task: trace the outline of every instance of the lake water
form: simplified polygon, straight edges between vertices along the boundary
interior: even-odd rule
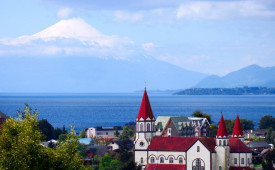
[[[8,115],[15,116],[18,109],[23,109],[24,103],[28,103],[32,109],[38,109],[40,114],[39,119],[45,118],[55,127],[74,125],[77,131],[90,127],[97,126],[106,126],[123,125],[128,122],[135,121],[141,101],[143,93],[142,92],[138,94],[82,94],[53,94],[49,95],[43,94],[19,94],[5,94],[0,95],[0,110]],[[275,96],[187,96],[159,95],[148,93],[152,109],[155,116],[189,116],[196,110],[200,110],[211,115],[214,122],[218,123],[222,111],[225,119],[235,119],[238,112],[241,119],[242,118],[252,120],[257,127],[260,117],[269,114],[275,117]]]

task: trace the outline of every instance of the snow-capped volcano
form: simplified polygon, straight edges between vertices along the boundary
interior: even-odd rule
[[[73,19],[62,20],[55,24],[47,28],[40,32],[30,35],[21,36],[21,37],[13,39],[8,39],[0,40],[0,43],[7,45],[25,45],[32,44],[33,41],[41,40],[47,43],[56,42],[56,40],[59,40],[59,45],[62,46],[62,42],[65,42],[65,44],[75,42],[80,43],[85,46],[104,47],[114,47],[118,45],[132,44],[132,41],[128,39],[112,35],[105,35],[90,25],[80,18],[71,18]],[[61,41],[64,39],[71,39],[74,41]],[[75,44],[70,44],[71,47]]]
[[[60,38],[74,38],[78,39],[80,37],[91,37],[89,38],[96,37],[100,37],[105,36],[93,27],[85,22],[83,19],[79,18],[71,18],[73,19],[63,20],[62,20],[46,29],[33,35],[34,37],[45,38],[57,37]]]

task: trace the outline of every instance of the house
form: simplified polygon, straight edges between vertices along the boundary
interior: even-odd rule
[[[195,117],[177,116],[159,116],[156,120],[155,124],[156,130],[156,136],[181,136],[190,137],[194,136],[198,137],[207,136],[206,130],[211,126],[206,118]]]
[[[11,118],[5,114],[1,111],[0,112],[0,125],[4,123],[8,118]]]
[[[254,153],[259,154],[264,150],[267,149],[271,149],[271,145],[270,145],[265,141],[251,141],[245,145],[250,148]]]
[[[122,128],[121,126],[107,127],[97,126],[99,127],[95,127],[87,128],[86,131],[86,136],[90,138],[99,137],[116,137],[115,133],[116,129],[118,131],[118,135],[122,133]]]
[[[238,115],[237,116],[231,139],[229,138],[223,117],[221,117],[216,138],[210,137],[203,137],[163,136],[156,136],[155,125],[156,120],[152,111],[147,93],[145,89],[141,104],[136,120],[136,137],[134,142],[135,146],[135,162],[139,165],[141,165],[143,169],[171,169],[194,170],[218,170],[241,169],[249,170],[253,168],[252,159],[252,152],[243,142],[243,133]]]

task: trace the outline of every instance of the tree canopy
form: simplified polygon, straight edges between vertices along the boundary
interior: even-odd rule
[[[60,170],[81,169],[85,168],[81,161],[81,157],[77,150],[78,139],[73,129],[67,136],[64,142],[61,142],[56,146],[52,149],[41,145],[41,139],[43,139],[43,136],[38,126],[38,111],[31,112],[33,111],[25,104],[24,112],[18,111],[18,117],[8,119],[4,124],[0,132],[0,169],[14,170],[15,169],[27,170],[31,169],[36,170],[45,169],[45,170],[49,169],[53,170],[56,169]]]
[[[271,127],[274,131],[275,129],[275,118],[272,117],[272,115],[266,115],[262,117],[259,122],[259,127],[257,128],[262,129],[269,129]]]

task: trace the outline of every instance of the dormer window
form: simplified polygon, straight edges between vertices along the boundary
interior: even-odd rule
[[[197,146],[197,152],[200,152],[200,148],[201,147]]]

